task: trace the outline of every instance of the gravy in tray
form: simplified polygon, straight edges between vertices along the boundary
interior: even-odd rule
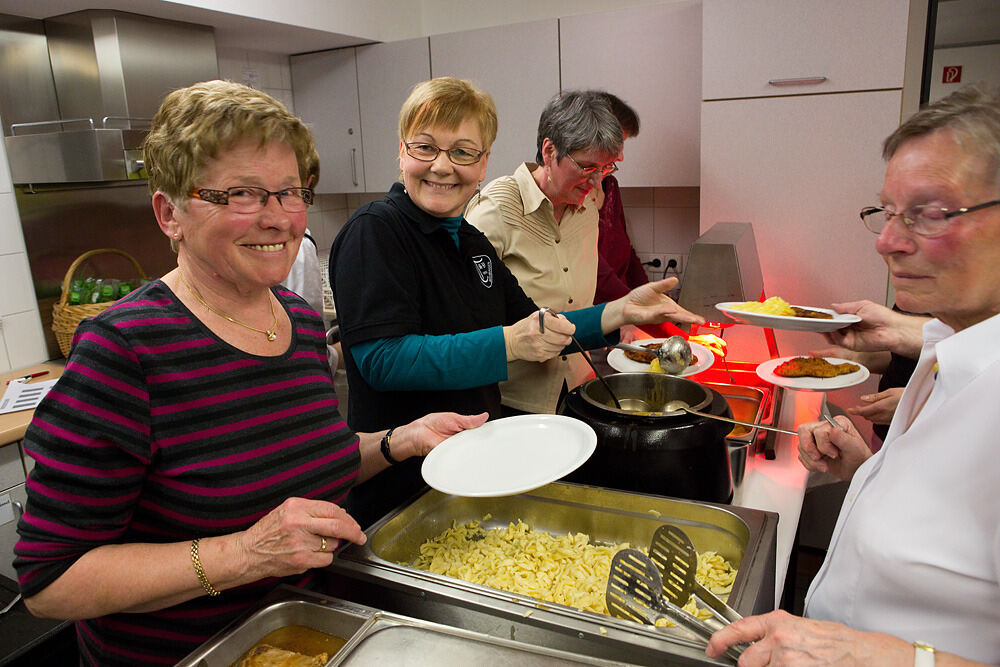
[[[333,657],[346,643],[345,639],[304,626],[292,625],[279,628],[262,637],[257,643],[234,663],[233,667],[247,664],[254,665],[253,661],[249,663],[244,662],[247,658],[256,648],[264,645],[300,654],[304,658],[325,653],[328,659]],[[324,660],[321,664],[325,664],[328,660]]]

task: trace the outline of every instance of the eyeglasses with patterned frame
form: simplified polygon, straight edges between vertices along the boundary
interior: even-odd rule
[[[255,186],[235,186],[222,190],[218,190],[203,188],[195,188],[188,195],[213,204],[229,206],[237,213],[254,213],[264,209],[270,196],[274,196],[284,211],[291,213],[305,212],[314,201],[314,192],[311,188],[303,187],[295,187],[285,188],[279,191],[270,191],[264,188]]]
[[[452,163],[461,166],[467,166],[479,162],[485,152],[470,147],[453,147],[448,150],[426,142],[404,142],[406,153],[419,161],[426,162],[434,162],[441,152],[445,152]]]
[[[618,167],[614,162],[601,166],[592,166],[584,167],[580,165],[570,153],[566,153],[566,155],[585,177],[589,178],[599,173],[601,179],[618,171]]]
[[[1000,199],[971,206],[956,209],[927,205],[920,205],[912,207],[900,213],[894,212],[884,207],[867,207],[861,210],[860,215],[862,222],[869,231],[879,234],[887,227],[892,218],[900,217],[904,225],[915,234],[926,237],[932,237],[942,235],[947,230],[951,219],[961,215],[977,211],[1000,204]]]

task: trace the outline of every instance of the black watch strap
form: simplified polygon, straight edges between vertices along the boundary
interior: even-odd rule
[[[390,441],[394,428],[390,428],[382,438],[380,444],[381,453],[391,466],[400,462],[392,457],[390,449]]]

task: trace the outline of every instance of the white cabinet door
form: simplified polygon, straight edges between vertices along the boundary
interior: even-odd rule
[[[597,14],[587,14],[560,19],[560,56],[563,89],[598,88],[614,93],[634,108],[640,117],[640,134],[625,144],[625,157],[618,177],[623,186],[699,186],[702,10],[700,2],[681,1],[668,4],[636,7]]]
[[[881,157],[881,143],[899,124],[901,92],[897,91],[704,102],[702,108],[700,227],[702,234],[718,221],[752,222],[767,296],[779,295],[792,303],[827,307],[831,302],[866,299],[885,304],[888,284],[886,266],[874,247],[876,237],[859,221],[859,209],[877,202],[876,196],[882,185],[885,167]],[[760,328],[736,325],[725,333],[735,360],[767,359],[767,354]],[[824,346],[824,340],[816,334],[776,331],[781,355],[801,353]]]
[[[12,443],[0,447],[0,574],[16,580],[16,576],[12,564],[14,546],[17,540],[16,525],[26,499],[25,486],[25,475],[18,444]]]
[[[909,0],[729,0],[703,0],[703,100],[895,88],[902,88],[903,82]],[[791,81],[820,77],[826,78],[816,83],[787,83]]]
[[[365,188],[357,73],[355,48],[348,48],[291,57],[291,68],[293,95],[296,112],[312,129],[321,162],[320,180],[316,190],[321,193],[363,192]]]
[[[362,129],[365,183],[369,192],[386,192],[399,175],[399,156],[398,121],[400,108],[414,85],[430,78],[429,38],[423,38],[356,47],[360,109],[363,125]]]
[[[521,162],[534,161],[537,150],[536,141],[539,115],[547,102],[559,92],[559,50],[558,20],[547,20],[430,36],[431,70],[434,77],[448,75],[470,80],[492,95],[497,107],[499,124],[498,137],[491,150],[485,181],[513,172]],[[595,52],[594,59],[603,55]]]
[[[0,492],[0,574],[16,581],[17,577],[13,564],[14,554],[14,548],[19,538],[17,531],[17,524],[27,500],[26,488],[24,482],[13,487]]]

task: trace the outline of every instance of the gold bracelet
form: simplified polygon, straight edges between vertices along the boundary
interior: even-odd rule
[[[216,596],[220,595],[220,591],[214,588],[214,587],[207,578],[200,560],[198,547],[200,539],[193,539],[191,546],[191,558],[195,572],[199,581],[209,596]]]

